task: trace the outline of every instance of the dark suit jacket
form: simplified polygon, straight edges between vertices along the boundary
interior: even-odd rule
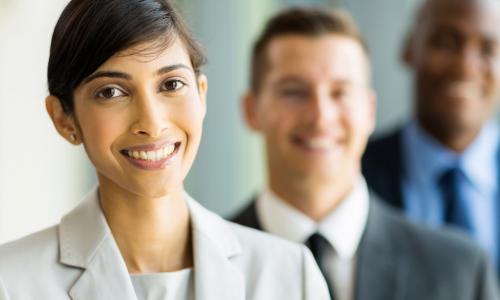
[[[362,172],[366,180],[369,187],[373,191],[385,201],[395,207],[401,209],[403,208],[403,198],[402,181],[405,176],[405,166],[402,160],[401,129],[398,130],[386,136],[370,141],[367,146],[366,150],[362,159]]]
[[[404,204],[403,185],[403,179],[407,176],[403,159],[402,148],[402,128],[396,130],[389,134],[373,140],[368,143],[367,147],[362,160],[362,172],[370,188],[374,192],[388,203],[397,208],[403,208]],[[497,155],[497,169],[500,169],[500,146]],[[500,176],[497,180],[497,184],[500,188]],[[500,222],[497,227],[500,229]],[[500,205],[497,206],[500,210]]]
[[[373,140],[369,142],[362,160],[362,171],[365,178],[370,189],[391,205],[399,209],[404,209],[403,181],[407,176],[403,159],[402,148],[402,129],[400,128],[395,131],[385,136]],[[497,206],[497,215],[500,216],[500,192],[497,197],[498,201]],[[498,240],[500,240],[500,218],[496,223],[496,230],[499,235]],[[497,169],[500,169],[500,147],[497,156]],[[500,261],[496,267],[498,275],[500,273]],[[500,176],[497,180],[497,184],[500,188]]]
[[[421,226],[411,223],[398,213],[386,205],[377,200],[371,199],[367,225],[359,246],[355,284],[355,300],[493,300],[500,299],[497,289],[496,279],[483,252],[476,247],[469,239],[458,233],[441,230],[432,231]],[[255,207],[255,200],[232,220],[240,224],[262,230]]]

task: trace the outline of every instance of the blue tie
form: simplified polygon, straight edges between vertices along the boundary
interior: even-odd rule
[[[444,222],[459,228],[471,234],[473,233],[473,228],[467,203],[465,197],[462,193],[460,188],[463,183],[465,178],[463,172],[456,166],[445,171],[440,178],[439,182],[441,189],[443,199],[444,215]]]

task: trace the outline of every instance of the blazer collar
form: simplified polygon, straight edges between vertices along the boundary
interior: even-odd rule
[[[230,299],[245,300],[245,282],[243,273],[233,264],[232,260],[237,259],[238,254],[242,251],[240,244],[227,222],[221,219],[220,217],[205,209],[195,201],[189,198],[189,204],[191,213],[193,230],[193,240],[195,275],[195,299],[214,300]]]
[[[81,204],[63,218],[59,227],[60,262],[65,265],[82,269],[83,273],[70,290],[70,295],[74,300],[81,299],[93,299],[97,300],[112,299],[137,300],[133,286],[126,266],[100,207],[98,199],[98,188],[96,187],[85,197]],[[244,275],[233,263],[242,250],[237,238],[227,222],[204,208],[186,194],[191,216],[193,235],[194,275],[196,299],[211,300],[233,299],[238,300],[245,299]]]

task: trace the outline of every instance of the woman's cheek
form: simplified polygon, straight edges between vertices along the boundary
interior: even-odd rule
[[[84,137],[84,141],[88,150],[94,155],[107,151],[111,151],[112,145],[114,141],[124,134],[123,123],[112,116],[101,116],[95,113],[91,120],[85,121],[85,127],[82,129]],[[97,151],[100,153],[93,153]]]

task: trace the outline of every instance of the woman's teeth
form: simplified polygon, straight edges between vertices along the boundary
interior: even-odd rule
[[[176,145],[172,144],[159,149],[154,151],[127,151],[127,155],[132,158],[137,159],[151,161],[155,161],[162,160],[166,158],[175,151],[175,146]]]

